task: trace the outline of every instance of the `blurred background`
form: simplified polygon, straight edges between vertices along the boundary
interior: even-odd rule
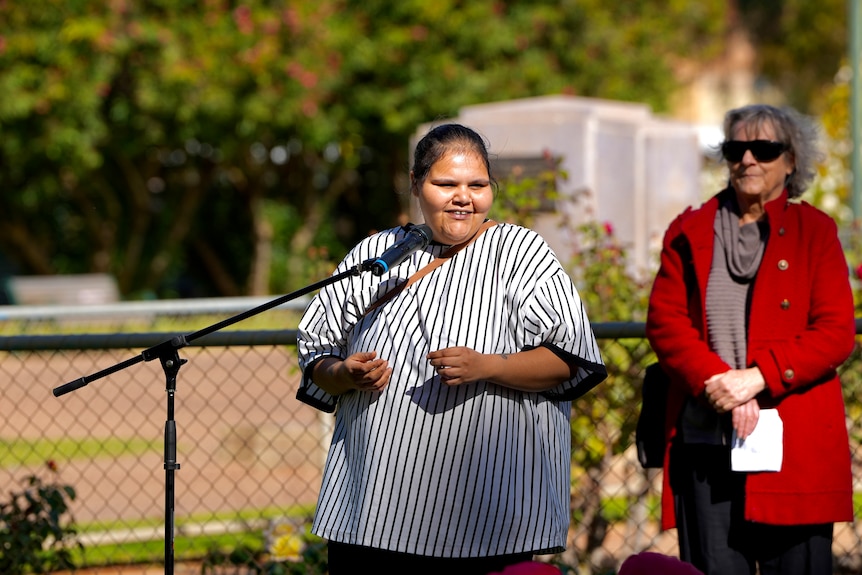
[[[725,110],[755,101],[791,105],[822,120],[831,153],[818,188],[807,196],[845,222],[851,217],[847,170],[850,156],[850,3],[845,0],[734,0],[605,2],[589,0],[526,1],[320,0],[311,1],[127,0],[5,0],[0,9],[0,277],[63,274],[106,274],[115,279],[120,300],[282,294],[324,276],[358,238],[409,219],[405,202],[411,137],[421,124],[457,115],[466,106],[548,95],[594,98],[645,105],[651,114],[692,125],[712,145]],[[693,183],[694,196],[715,192],[713,181],[703,188]],[[632,162],[631,156],[618,152],[613,164]],[[491,151],[505,144],[495,137]]]
[[[548,558],[567,573],[611,574],[628,554],[646,549],[675,554],[675,533],[657,532],[658,470],[641,470],[631,448],[644,366],[654,358],[642,333],[647,298],[663,229],[675,214],[723,188],[724,167],[715,154],[726,110],[754,102],[793,106],[819,122],[825,156],[813,187],[804,196],[839,222],[860,319],[862,315],[862,238],[858,173],[860,16],[857,0],[555,0],[248,0],[0,0],[0,486],[0,573],[77,568],[107,573],[167,573],[163,449],[166,379],[154,362],[131,367],[56,399],[51,389],[114,365],[179,333],[188,334],[324,279],[359,238],[419,217],[407,194],[412,145],[433,124],[455,119],[487,136],[500,189],[492,217],[534,227],[547,238],[575,280],[589,310],[611,377],[573,409],[572,539],[567,553]],[[296,403],[295,327],[307,299],[303,296],[193,343],[177,382],[178,441],[176,570],[191,573],[325,573],[325,553],[307,531],[332,418]],[[862,481],[862,362],[859,345],[843,371],[855,477]],[[862,571],[862,526],[858,520],[836,530],[836,574]],[[24,519],[33,537],[25,544],[11,535],[15,496],[30,490],[46,515]],[[862,519],[862,484],[856,517]]]

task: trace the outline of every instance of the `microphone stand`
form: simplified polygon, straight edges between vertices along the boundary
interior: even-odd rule
[[[359,276],[361,272],[371,270],[377,260],[368,260],[347,270],[288,294],[189,334],[180,335],[144,350],[141,354],[100,371],[54,388],[53,395],[57,397],[84,387],[91,382],[141,362],[159,359],[166,377],[167,405],[167,416],[164,434],[164,468],[166,473],[165,484],[165,575],[174,575],[174,546],[175,524],[174,514],[175,494],[175,471],[181,468],[176,459],[176,446],[177,442],[176,423],[174,419],[174,407],[177,375],[181,366],[189,360],[179,358],[179,349],[204,336],[229,326],[350,276]]]

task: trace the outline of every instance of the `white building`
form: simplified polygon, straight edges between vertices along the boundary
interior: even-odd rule
[[[550,209],[539,213],[532,227],[542,234],[562,259],[572,252],[573,228],[589,221],[610,223],[616,236],[628,250],[634,272],[654,268],[662,235],[673,217],[687,207],[701,203],[702,135],[694,124],[656,118],[647,105],[559,95],[467,106],[456,117],[418,127],[410,148],[434,125],[451,121],[471,127],[487,138],[495,166],[498,177],[514,163],[536,170],[545,165],[543,158],[547,153],[562,158],[562,168],[568,175],[568,180],[559,184],[560,197]],[[411,221],[422,221],[414,203],[410,212]],[[566,230],[560,229],[561,215],[571,224]]]

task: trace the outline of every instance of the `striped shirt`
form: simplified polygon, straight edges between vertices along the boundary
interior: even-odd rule
[[[298,348],[303,377],[297,399],[337,414],[313,526],[316,535],[339,542],[436,557],[478,557],[525,552],[556,552],[565,549],[570,513],[570,402],[603,380],[606,374],[594,335],[575,287],[548,245],[533,230],[501,223],[488,230],[451,259],[383,305],[365,314],[370,304],[439,255],[448,247],[432,243],[380,278],[366,273],[326,286],[312,300],[299,326]],[[425,354],[458,344],[486,354],[512,353],[544,345],[579,366],[572,379],[545,393],[523,392],[482,381],[451,387],[442,384]],[[374,351],[394,369],[389,384],[382,392],[350,392],[333,398],[308,378],[314,361],[329,356],[344,358],[358,351]],[[378,255],[405,235],[402,227],[374,234],[357,245],[337,268],[339,273]]]

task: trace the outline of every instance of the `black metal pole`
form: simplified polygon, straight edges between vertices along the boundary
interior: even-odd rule
[[[176,459],[177,431],[174,416],[175,395],[177,374],[180,367],[188,361],[180,358],[175,348],[172,353],[165,353],[159,358],[166,375],[167,409],[167,419],[165,424],[164,441],[164,467],[166,475],[165,487],[165,574],[170,575],[174,574],[175,552],[174,546],[175,532],[175,471],[181,468]]]
[[[54,388],[53,395],[57,397],[85,386],[93,381],[140,362],[159,359],[166,377],[167,404],[167,416],[164,435],[165,501],[165,575],[173,575],[175,559],[174,547],[175,527],[175,471],[181,468],[176,459],[177,433],[174,411],[177,374],[181,366],[188,361],[179,357],[178,350],[194,340],[323,287],[341,280],[349,276],[356,276],[370,269],[371,259],[350,269],[291,293],[278,298],[187,335],[181,335],[160,343],[143,351],[140,355],[117,364],[111,367]]]

